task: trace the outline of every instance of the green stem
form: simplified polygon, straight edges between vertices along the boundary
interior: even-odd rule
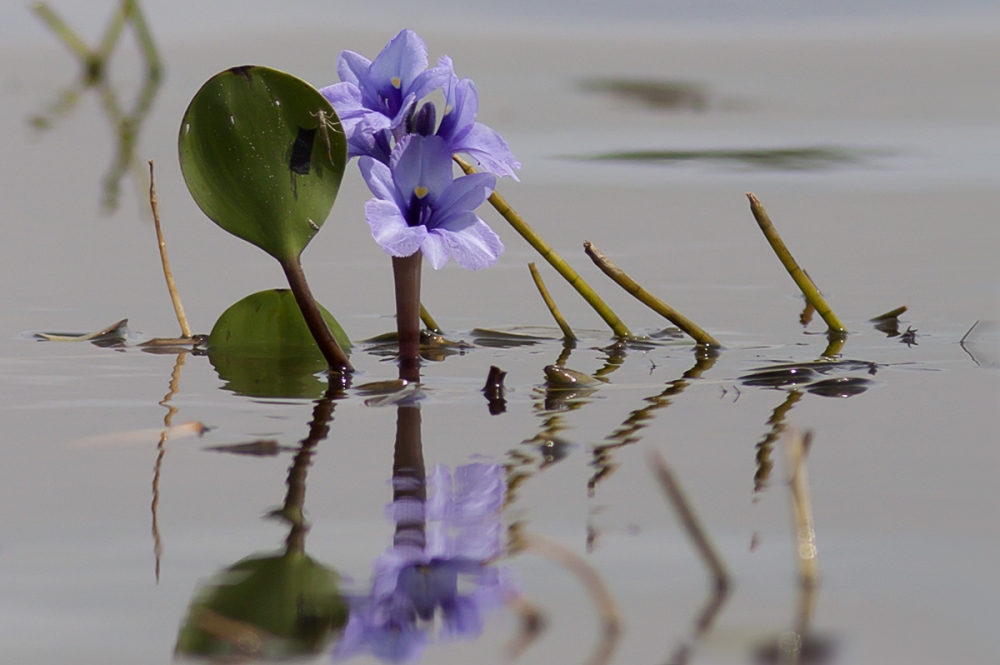
[[[765,209],[755,195],[751,192],[746,194],[750,202],[751,212],[772,248],[809,303],[813,305],[816,310],[827,324],[831,332],[843,335],[847,334],[847,329],[841,322],[826,302],[813,282],[800,267],[787,248],[774,227]]]
[[[666,318],[691,337],[699,344],[716,348],[721,346],[717,340],[692,321],[660,299],[648,292],[592,245],[589,241],[584,241],[585,252],[604,273],[641,302]]]
[[[399,349],[400,378],[410,381],[419,381],[420,353],[420,283],[422,259],[422,252],[418,250],[415,254],[407,257],[393,257],[392,261],[395,287],[397,325]]]
[[[420,318],[424,324],[425,327],[432,332],[438,334],[442,334],[442,330],[439,325],[422,303],[420,305]]]
[[[323,318],[321,313],[308,285],[298,257],[288,261],[281,261],[289,285],[309,329],[327,362],[332,370],[340,372],[353,372],[354,370],[343,350],[336,341]]]
[[[561,313],[545,285],[541,276],[534,263],[529,263],[528,265],[531,275],[538,290],[545,304],[558,325],[563,332],[565,341],[576,341],[577,338]]]
[[[609,326],[618,338],[632,338],[632,333],[608,305],[601,299],[578,273],[543,239],[523,219],[495,190],[488,200],[513,228],[554,268],[566,279],[569,283],[591,306]],[[476,169],[459,157],[453,157],[466,174],[476,173]]]

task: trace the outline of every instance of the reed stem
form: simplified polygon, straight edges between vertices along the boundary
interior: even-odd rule
[[[552,267],[556,269],[601,317],[619,338],[632,338],[632,333],[614,312],[596,293],[578,273],[531,227],[523,219],[495,190],[488,200],[500,214]],[[475,168],[457,156],[453,158],[466,174],[476,173]]]
[[[765,209],[754,193],[750,192],[746,194],[750,202],[751,212],[772,248],[809,303],[811,303],[826,323],[831,333],[846,335],[847,329],[835,314],[825,300],[809,276],[805,273],[792,256],[771,221]]]
[[[533,262],[528,264],[531,275],[538,290],[545,304],[558,325],[563,332],[565,341],[576,341],[577,338],[561,313],[546,287],[542,278],[534,263]]]
[[[717,348],[722,346],[717,340],[692,321],[660,299],[648,292],[592,245],[589,241],[584,241],[585,252],[602,271],[630,294],[678,327],[686,334],[693,338],[697,343],[708,347]]]

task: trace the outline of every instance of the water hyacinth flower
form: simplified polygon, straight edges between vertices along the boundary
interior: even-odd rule
[[[353,51],[342,51],[338,59],[337,70],[342,82],[319,90],[334,106],[349,136],[357,127],[361,119],[365,120],[363,131],[375,131],[398,128],[418,101],[445,83],[451,74],[450,70],[440,66],[428,70],[427,48],[422,39],[411,30],[402,30],[372,61]]]
[[[452,153],[466,152],[487,172],[501,177],[508,176],[517,179],[513,171],[521,166],[501,136],[494,130],[475,120],[478,110],[478,93],[471,79],[459,79],[455,74],[452,60],[447,55],[440,58],[437,67],[427,69],[428,62],[426,45],[420,37],[410,30],[402,30],[373,61],[351,51],[343,51],[338,58],[338,72],[342,82],[319,90],[331,102],[341,120],[348,142],[348,156],[369,156],[388,164],[392,142],[401,140],[406,134],[417,133],[428,135],[435,133],[447,142]],[[415,121],[419,101],[438,88],[444,91],[445,105],[440,126],[434,129],[434,106],[429,102],[420,111],[430,111],[430,123]]]
[[[502,529],[500,514],[505,492],[503,466],[491,464],[468,464],[455,469],[454,487],[447,467],[438,464],[427,482],[429,497],[426,503],[411,498],[396,500],[389,509],[399,525],[416,532],[421,529],[412,522],[416,514],[422,514],[423,536],[397,533],[395,544],[378,557],[373,566],[374,578],[371,592],[367,596],[351,599],[350,620],[333,653],[335,660],[368,653],[389,662],[413,662],[419,659],[432,633],[436,619],[440,619],[440,637],[445,640],[473,639],[482,633],[484,612],[499,605],[516,590],[507,572],[488,563],[502,554]]]
[[[493,265],[504,248],[498,236],[474,211],[491,193],[495,185],[495,177],[487,172],[453,178],[451,155],[448,143],[441,137],[412,134],[404,137],[393,149],[388,166],[371,157],[362,157],[359,163],[365,181],[376,198],[368,201],[365,206],[366,217],[375,239],[387,253],[395,257],[408,257],[420,250],[434,268],[441,269],[451,257],[464,268],[479,269]]]

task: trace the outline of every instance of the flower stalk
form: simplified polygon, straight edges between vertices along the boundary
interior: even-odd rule
[[[399,352],[399,378],[411,381],[419,381],[421,312],[420,297],[422,252],[418,250],[408,257],[392,257],[395,290]]]

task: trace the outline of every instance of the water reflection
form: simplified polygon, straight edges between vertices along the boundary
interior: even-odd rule
[[[428,478],[423,461],[420,405],[398,406],[393,473],[393,500],[388,509],[395,524],[394,543],[373,562],[373,578],[370,593],[350,598],[350,618],[342,638],[334,649],[334,658],[343,659],[366,653],[389,662],[417,661],[430,640],[476,639],[482,632],[485,612],[499,606],[516,594],[506,570],[491,563],[503,555],[501,512],[505,496],[504,470],[500,465],[479,463],[458,466],[453,474],[445,467],[437,464]]]
[[[318,653],[324,649],[347,621],[347,606],[339,588],[339,576],[335,570],[316,561],[305,553],[305,542],[309,527],[304,516],[307,473],[317,445],[327,437],[336,399],[344,396],[338,385],[333,385],[314,407],[308,436],[301,441],[287,476],[287,491],[282,506],[268,515],[289,527],[284,548],[276,553],[254,554],[226,568],[196,593],[178,635],[175,652],[178,656],[228,660],[250,657],[271,660]]]
[[[695,364],[678,378],[668,383],[666,388],[656,395],[644,398],[647,406],[632,411],[617,429],[605,438],[606,443],[595,446],[592,451],[593,457],[591,464],[596,471],[588,482],[588,493],[591,498],[595,495],[597,485],[608,477],[617,469],[618,465],[614,460],[613,452],[618,449],[638,442],[641,438],[640,431],[646,427],[656,411],[670,405],[675,397],[681,394],[693,381],[701,378],[703,374],[713,367],[717,359],[717,354],[698,350],[695,354]],[[594,541],[592,536],[589,541]]]
[[[866,377],[852,376],[828,376],[832,374],[847,373],[863,371],[869,376],[877,374],[879,365],[875,362],[851,360],[832,360],[825,354],[819,360],[796,363],[777,364],[753,370],[739,379],[742,385],[774,389],[799,390],[826,397],[850,397],[864,392],[875,382]]]
[[[108,215],[117,209],[120,193],[120,182],[125,173],[134,164],[134,152],[142,124],[151,108],[161,82],[162,68],[158,53],[137,0],[122,0],[114,12],[98,47],[92,49],[44,3],[37,3],[33,9],[38,16],[73,52],[82,66],[82,73],[77,81],[58,95],[56,101],[30,118],[30,124],[40,131],[47,131],[61,118],[70,115],[86,90],[95,89],[101,101],[101,106],[117,140],[115,155],[110,168],[103,181],[102,209]],[[119,101],[117,93],[107,79],[108,62],[125,26],[131,26],[135,32],[141,55],[146,65],[144,78],[130,110],[125,110]]]

